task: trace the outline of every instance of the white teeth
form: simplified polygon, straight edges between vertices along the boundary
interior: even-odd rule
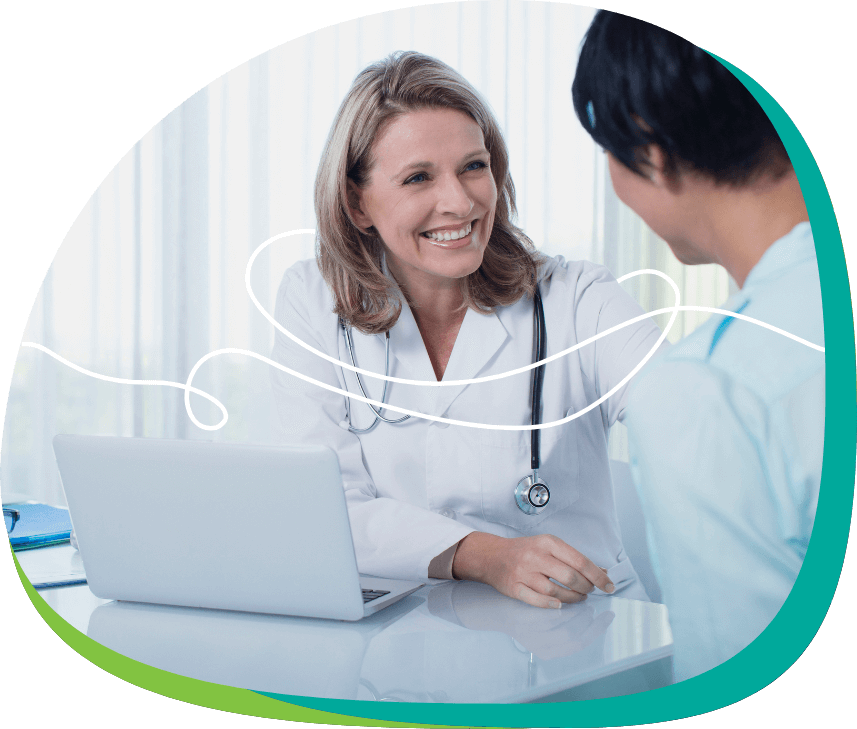
[[[453,240],[458,240],[468,235],[472,229],[472,222],[463,228],[457,231],[440,233],[426,232],[425,235],[431,240],[442,242]]]

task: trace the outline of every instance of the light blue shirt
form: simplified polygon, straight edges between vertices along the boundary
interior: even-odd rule
[[[627,416],[632,470],[644,507],[654,565],[669,611],[674,640],[676,681],[695,676],[727,660],[753,641],[774,617],[788,595],[800,569],[811,534],[820,483],[824,430],[824,354],[753,323],[714,314],[709,321],[645,368],[632,388]],[[749,274],[743,289],[720,308],[742,313],[823,346],[822,304],[815,250],[809,223],[802,223],[772,245]]]

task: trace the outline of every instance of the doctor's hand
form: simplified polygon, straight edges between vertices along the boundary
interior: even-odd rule
[[[562,603],[579,603],[596,587],[610,594],[615,589],[605,571],[598,567],[582,554],[554,535],[542,535],[530,537],[506,538],[482,532],[473,532],[460,541],[453,562],[452,571],[455,578],[480,582],[490,585],[503,594],[537,607],[560,608]]]

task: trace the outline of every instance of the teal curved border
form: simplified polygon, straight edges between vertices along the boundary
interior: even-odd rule
[[[115,653],[80,633],[49,608],[16,565],[23,585],[43,619],[70,647],[99,667],[140,687],[182,701],[240,714],[324,724],[391,726],[394,721],[401,725],[589,727],[644,724],[683,718],[709,712],[741,700],[765,687],[791,666],[814,637],[830,605],[841,571],[850,524],[857,450],[857,371],[850,291],[841,238],[828,192],[813,156],[792,121],[772,97],[745,73],[718,58],[748,87],[772,119],[789,152],[804,193],[814,233],[821,284],[826,346],[826,423],[821,488],[814,531],[801,571],[792,591],[779,613],[758,639],[732,659],[705,674],[679,684],[629,696],[570,703],[523,705],[394,704],[288,696],[220,686],[162,671]]]
[[[476,726],[541,727],[592,727],[636,725],[684,718],[709,712],[742,700],[773,682],[797,660],[816,634],[830,606],[842,568],[851,520],[857,451],[857,369],[851,297],[842,241],[830,197],[819,169],[803,137],[781,106],[754,79],[723,59],[711,54],[744,83],[768,114],[786,146],[805,197],[815,240],[822,295],[826,356],[826,416],[821,487],[813,533],[801,571],[790,594],[777,616],[756,640],[736,656],[711,671],[679,684],[628,696],[571,703],[516,705],[458,705],[373,703],[351,700],[322,699],[263,693],[295,705],[366,719],[368,724],[378,720]]]

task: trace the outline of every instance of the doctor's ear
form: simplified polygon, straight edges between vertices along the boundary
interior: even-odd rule
[[[347,179],[347,201],[350,213],[353,219],[364,234],[373,225],[371,217],[364,212],[363,207],[362,191],[352,179]]]

